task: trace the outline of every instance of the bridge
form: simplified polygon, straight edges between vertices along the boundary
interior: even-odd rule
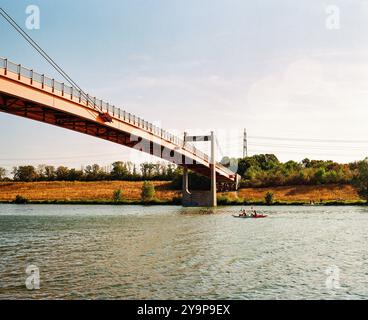
[[[183,167],[183,205],[194,206],[216,206],[216,190],[217,182],[226,184],[236,189],[238,185],[239,176],[221,164],[215,161],[215,146],[214,135],[205,136],[205,139],[211,141],[212,148],[211,157],[195,147],[188,141],[196,141],[195,136],[190,139],[182,139],[128,112],[88,95],[72,86],[70,86],[4,58],[0,58],[0,111],[10,114],[46,123],[103,139],[150,154]],[[188,192],[188,169],[204,176],[211,178],[211,192]]]

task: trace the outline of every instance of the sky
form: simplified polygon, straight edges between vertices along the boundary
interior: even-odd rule
[[[37,5],[40,10],[40,29],[26,31],[85,91],[154,123],[180,136],[186,131],[193,134],[207,134],[211,129],[215,131],[221,146],[217,153],[219,158],[225,155],[237,157],[242,155],[243,129],[247,129],[249,155],[261,153],[274,153],[280,160],[325,159],[346,162],[363,159],[368,155],[368,128],[366,124],[368,99],[368,0],[323,1],[315,0],[264,0],[254,1],[232,0],[116,0],[46,1],[0,0],[0,5],[25,29],[27,5]],[[118,160],[145,161],[157,161],[136,151],[102,140],[33,121],[0,113],[0,166],[10,168],[15,165],[44,163],[74,167],[95,163],[106,165]],[[0,56],[62,80],[46,62],[0,17]]]

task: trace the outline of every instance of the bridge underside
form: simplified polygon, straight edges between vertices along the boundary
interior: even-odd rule
[[[183,167],[183,205],[206,206],[216,206],[216,190],[236,190],[240,176],[218,163],[213,164],[214,152],[214,137],[211,138],[211,158],[207,155],[185,141],[130,113],[105,103],[101,100],[94,99],[78,90],[21,66],[0,58],[0,111],[17,116],[45,123],[113,142],[160,158]],[[188,191],[188,169],[211,179],[211,191],[193,192]]]
[[[49,124],[92,136],[116,143],[128,147],[156,156],[168,161],[176,163],[180,166],[184,166],[193,171],[209,178],[210,176],[210,171],[208,167],[197,162],[174,150],[167,150],[164,146],[153,142],[134,134],[113,128],[103,123],[90,120],[54,108],[13,96],[0,91],[0,111],[10,114]],[[217,173],[216,177],[219,184],[219,188],[231,189],[235,188],[234,183],[223,176]]]

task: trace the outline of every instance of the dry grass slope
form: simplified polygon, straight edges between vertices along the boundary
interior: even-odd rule
[[[140,200],[141,196],[141,189],[143,182],[111,181],[100,181],[98,182],[33,182],[29,183],[23,182],[6,182],[0,183],[0,200],[13,200],[18,194],[30,200],[111,200],[114,191],[118,189],[122,189],[123,198],[127,200]],[[178,191],[169,190],[169,182],[154,182],[157,198],[161,200],[169,200],[180,195]]]
[[[127,200],[140,200],[141,189],[143,182],[113,181],[101,181],[99,182],[35,182],[31,183],[19,182],[0,182],[0,201],[4,201],[14,200],[17,194],[31,200],[112,200],[113,190],[121,189],[123,193],[123,198]],[[349,185],[322,185],[320,186],[297,186],[266,188],[247,188],[234,192],[228,194],[230,197],[257,201],[263,200],[266,193],[269,191],[273,192],[276,200],[283,201],[311,201],[356,200],[360,199],[355,189]],[[180,191],[170,190],[170,182],[155,181],[156,195],[157,199],[169,201],[181,195]]]
[[[361,200],[355,188],[349,185],[319,185],[317,186],[286,186],[271,188],[252,188],[240,189],[238,192],[238,197],[248,200],[263,200],[267,192],[270,191],[274,193],[275,200],[286,201],[312,201],[317,202],[321,200],[324,201],[340,201],[344,200],[346,201]]]

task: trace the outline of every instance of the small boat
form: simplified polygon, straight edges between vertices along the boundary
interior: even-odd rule
[[[248,216],[250,215],[245,216],[233,215],[234,218],[241,218],[245,219],[250,218],[251,220],[251,218],[255,219],[259,218],[263,218],[267,217],[267,215],[259,214],[255,215],[257,216]]]

